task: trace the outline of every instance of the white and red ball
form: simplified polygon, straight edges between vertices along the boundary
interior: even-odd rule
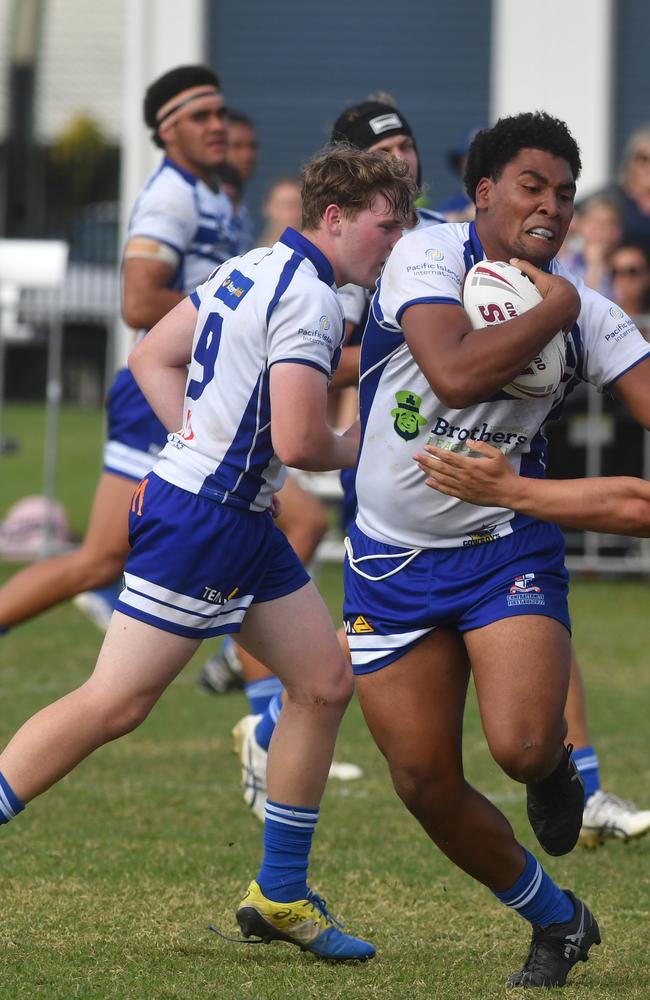
[[[478,329],[498,324],[522,314],[542,301],[542,296],[528,276],[511,264],[500,261],[483,261],[473,266],[467,273],[463,291],[463,304],[474,329]],[[559,331],[521,373],[504,388],[506,392],[518,398],[527,399],[543,398],[552,394],[560,383],[566,363],[566,344],[563,332]]]

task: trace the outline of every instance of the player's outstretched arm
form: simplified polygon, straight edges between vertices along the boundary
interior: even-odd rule
[[[147,335],[136,346],[129,356],[128,365],[149,404],[166,428],[171,431],[177,431],[183,424],[183,407],[187,377],[187,366],[191,359],[193,336],[198,312],[190,298],[185,298],[157,323]]]
[[[467,441],[475,456],[465,456],[429,445],[414,458],[427,477],[426,484],[440,492],[477,505],[508,508],[571,528],[648,537],[650,533],[650,483],[631,477],[610,477],[568,480],[544,480],[518,476],[503,454],[497,449],[483,442]]]
[[[309,471],[321,471],[352,467],[356,462],[359,440],[358,421],[342,435],[337,434],[327,423],[327,379],[323,372],[306,364],[280,362],[272,365],[270,375],[271,415],[271,430],[274,450],[282,462],[288,466]]]

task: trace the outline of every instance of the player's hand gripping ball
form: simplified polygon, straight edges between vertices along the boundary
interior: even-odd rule
[[[522,314],[542,301],[542,296],[530,278],[513,265],[500,261],[485,261],[474,265],[467,274],[463,291],[463,305],[475,330],[498,324]],[[564,332],[559,331],[530,363],[528,367],[504,387],[504,391],[513,396],[524,399],[543,398],[553,393],[560,383],[566,362],[566,349]]]

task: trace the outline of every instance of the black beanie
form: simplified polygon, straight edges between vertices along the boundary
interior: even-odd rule
[[[394,106],[378,101],[369,100],[348,108],[338,117],[332,129],[330,143],[347,142],[360,149],[366,149],[385,138],[402,134],[410,137],[417,152],[414,136],[410,126],[402,114]],[[418,154],[418,173],[417,184],[420,185],[420,167]]]

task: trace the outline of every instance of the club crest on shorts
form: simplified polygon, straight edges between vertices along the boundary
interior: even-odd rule
[[[527,604],[534,604],[545,605],[545,598],[541,587],[535,583],[535,573],[527,573],[516,577],[513,583],[510,587],[507,597],[507,602],[508,606]]]
[[[394,419],[393,427],[396,433],[406,441],[412,440],[418,436],[421,427],[427,423],[426,419],[419,412],[422,401],[418,395],[411,391],[398,391],[395,395],[397,406],[390,411],[391,415]]]

